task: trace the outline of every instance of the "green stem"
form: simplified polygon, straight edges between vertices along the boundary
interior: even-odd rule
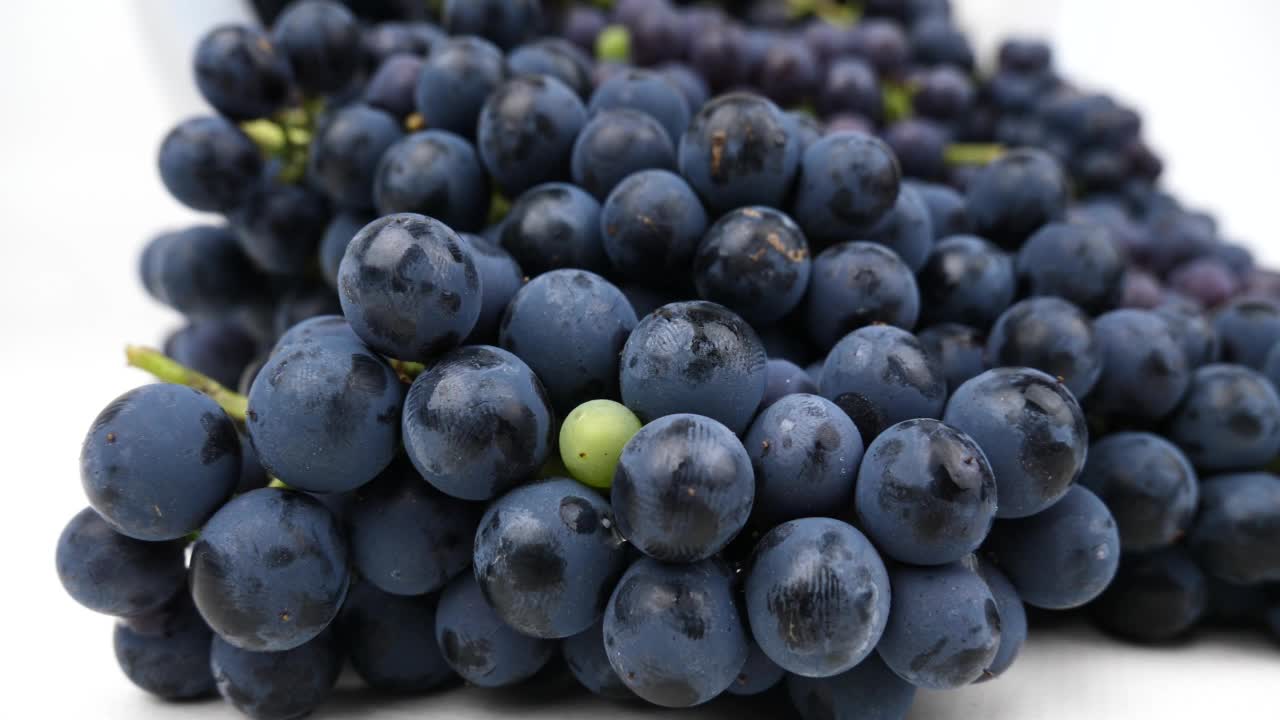
[[[417,362],[394,359],[388,359],[389,364],[397,374],[402,382],[408,383],[412,383],[416,377],[426,370],[425,364]]]
[[[212,399],[234,420],[241,422],[245,420],[247,409],[247,397],[228,389],[207,376],[190,369],[166,356],[160,351],[141,346],[130,345],[125,348],[128,365],[138,368],[151,374],[161,381],[186,386],[208,395]]]
[[[944,156],[946,163],[950,165],[985,165],[1002,156],[1006,150],[1004,146],[999,144],[979,143],[954,143],[947,146]]]
[[[269,488],[279,489],[283,489],[287,490],[292,489],[288,485],[278,478],[272,476],[267,486]]]

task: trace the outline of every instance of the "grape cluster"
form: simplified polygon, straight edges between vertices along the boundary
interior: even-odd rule
[[[58,539],[57,571],[73,599],[118,619],[114,645],[123,672],[142,689],[173,700],[217,693],[254,719],[299,718],[326,700],[346,659],[369,687],[391,693],[432,691],[457,678],[484,688],[514,685],[545,671],[557,656],[591,693],[677,708],[784,687],[803,718],[904,718],[916,688],[948,689],[996,678],[1012,664],[1028,634],[1027,608],[1083,609],[1111,633],[1146,642],[1169,641],[1205,621],[1280,627],[1280,291],[1280,280],[1219,234],[1215,221],[1159,189],[1160,166],[1132,109],[1062,78],[1045,43],[1018,38],[1002,44],[994,72],[981,71],[945,0],[674,5],[665,0],[543,4],[533,0],[445,0],[435,16],[368,22],[333,0],[296,0],[264,29],[238,25],[213,28],[195,52],[195,83],[214,112],[181,122],[160,144],[160,177],[179,202],[225,219],[156,236],[140,258],[143,286],[188,321],[158,351],[131,346],[129,361],[162,380],[121,394],[92,421],[80,458],[88,503]]]

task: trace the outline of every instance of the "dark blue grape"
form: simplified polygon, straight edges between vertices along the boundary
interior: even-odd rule
[[[689,707],[707,702],[730,687],[747,662],[750,642],[732,592],[733,574],[715,559],[688,565],[667,565],[645,557],[632,565],[623,576],[608,603],[603,626],[604,645],[611,665],[625,684],[641,698],[663,707]]]
[[[665,130],[673,145],[679,142],[690,122],[691,106],[678,86],[656,70],[630,69],[614,75],[596,89],[590,98],[589,109],[592,114],[611,109],[631,109],[645,113],[655,118]]]
[[[616,399],[619,395],[619,355],[637,321],[633,308],[620,290],[603,278],[587,271],[566,269],[543,273],[522,287],[511,300],[503,317],[499,335],[499,346],[521,357],[541,380],[559,415],[563,417],[581,403],[597,398]]]
[[[785,114],[785,118],[791,122],[791,132],[798,140],[800,146],[801,158],[809,146],[821,139],[823,130],[819,120],[807,112],[791,111]]]
[[[855,113],[866,117],[874,123],[883,116],[883,99],[881,86],[872,66],[862,59],[851,57],[842,57],[830,63],[817,92],[817,106],[822,115],[830,116],[842,113]]]
[[[659,66],[655,69],[677,88],[685,98],[689,109],[691,113],[702,107],[710,97],[710,90],[705,80],[688,65],[678,62],[670,62]],[[673,138],[673,142],[677,142],[679,138]]]
[[[534,675],[551,659],[556,647],[554,642],[522,635],[504,623],[487,603],[474,576],[465,572],[449,584],[442,593],[436,611],[435,638],[445,660],[454,671],[469,683],[482,687],[499,687],[516,684]]]
[[[1263,367],[1267,354],[1280,340],[1280,304],[1269,300],[1254,298],[1243,298],[1223,308],[1214,318],[1213,327],[1220,341],[1220,358],[1222,362],[1235,363],[1259,370]]]
[[[474,147],[462,137],[446,131],[429,130],[406,136],[387,149],[378,165],[374,181],[374,200],[380,214],[416,213],[437,219],[458,232],[474,232],[482,228],[489,210],[490,192],[487,176]]]
[[[779,684],[787,674],[785,670],[770,659],[753,640],[750,644],[748,657],[746,662],[731,686],[725,690],[728,694],[739,696],[746,696],[757,695],[767,692]]]
[[[242,25],[221,25],[208,32],[201,40],[196,49],[194,63],[196,85],[203,97],[221,114],[233,120],[242,120],[269,116],[288,102],[292,79],[288,63],[261,31]]]
[[[857,330],[846,336],[833,347],[824,364],[819,384],[822,394],[846,412],[858,427],[864,442],[870,443],[886,428],[903,420],[941,416],[946,399],[946,384],[939,364],[910,332],[890,326],[874,325]]]
[[[820,61],[825,65],[841,57],[857,53],[857,35],[848,27],[828,22],[822,19],[815,18],[806,24],[802,32],[802,36],[805,42],[814,52]]]
[[[1112,512],[1118,526],[1123,549],[1127,552],[1144,552],[1172,544],[1185,534],[1195,514],[1199,496],[1197,476],[1186,457],[1173,445],[1159,436],[1143,432],[1122,432],[1104,437],[1089,448],[1087,462],[1078,482],[1096,493]]]
[[[92,506],[117,531],[140,540],[157,541],[178,539],[199,528],[231,495],[239,479],[241,452],[234,424],[218,405],[207,396],[189,388],[170,384],[155,384],[139,387],[116,398],[97,415],[85,438],[80,453],[81,482]]]
[[[754,325],[764,326],[778,321],[800,303],[808,286],[811,266],[808,244],[799,227],[784,213],[764,206],[750,206],[727,212],[707,231],[696,252],[693,263],[694,282],[700,297],[726,306]]]
[[[592,74],[593,66],[591,59],[571,42],[560,38],[542,38],[514,49],[507,57],[507,64],[513,74],[539,74],[551,76],[561,81],[581,98],[586,99],[593,90]]]
[[[655,118],[637,110],[620,108],[598,111],[585,125],[574,144],[571,163],[574,182],[603,202],[612,190],[626,177],[636,172],[648,169],[674,170],[675,164],[675,149],[668,135]]]
[[[626,552],[613,530],[613,514],[608,503],[581,484],[569,479],[553,479],[513,490],[490,504],[475,535],[474,572],[484,597],[503,622],[525,635],[551,639],[569,637],[585,631],[602,616],[609,596],[626,566]]]
[[[1013,305],[1000,315],[991,330],[986,351],[986,365],[993,367],[1027,367],[1037,369],[1057,378],[1076,398],[1085,398],[1099,381],[1103,370],[1103,349],[1097,337],[1092,320],[1079,308],[1067,301],[1056,297],[1043,297],[1024,300]]]
[[[631,56],[633,61],[639,65],[652,65],[665,60],[681,57],[685,54],[688,37],[687,30],[679,14],[666,2],[652,3],[648,11],[640,14],[629,23]]]
[[[961,121],[969,113],[974,101],[975,92],[971,77],[957,68],[943,65],[923,72],[918,79],[916,89],[912,97],[912,106],[914,111],[921,116],[944,122]]]
[[[849,332],[874,324],[886,324],[910,330],[915,326],[919,315],[920,297],[916,279],[911,271],[893,251],[878,244],[863,242],[845,242],[827,248],[814,259],[805,312],[809,336],[819,348],[830,347]]]
[[[236,709],[255,720],[290,720],[308,715],[327,699],[336,683],[342,668],[343,652],[336,635],[330,631],[298,647],[278,652],[257,652],[238,648],[218,637],[214,638],[210,655],[210,664],[220,695]]]
[[[791,673],[812,677],[828,677],[852,669],[874,650],[890,618],[890,578],[877,551],[861,532],[844,522],[827,518],[806,518],[782,523],[763,537],[754,550],[744,588],[745,602],[753,637],[770,659]]]
[[[620,362],[620,386],[623,403],[647,422],[672,413],[695,413],[719,421],[735,432],[745,431],[763,396],[767,378],[765,353],[757,335],[748,324],[723,306],[703,301],[668,304],[641,319],[625,344]]]
[[[884,431],[868,446],[859,470],[854,500],[859,525],[884,553],[898,561],[919,565],[938,565],[954,562],[977,549],[990,531],[996,512],[996,483],[993,471],[980,447],[964,433],[933,419],[904,420]]]
[[[338,521],[321,503],[306,493],[264,487],[229,500],[205,526],[191,551],[190,590],[203,618],[222,639],[236,647],[257,652],[274,652],[296,648],[318,636],[337,615],[348,588],[347,550]]]
[[[940,365],[948,387],[954,389],[983,372],[987,369],[984,358],[986,338],[976,329],[963,325],[951,323],[942,323],[928,328],[918,333],[917,337],[927,353],[934,357]]]
[[[1206,576],[1183,547],[1174,546],[1144,554],[1127,554],[1122,560],[1115,578],[1108,588],[1090,607],[1092,617],[1103,629],[1126,639],[1149,643],[1170,641],[1188,632],[1208,612],[1209,592]]]
[[[304,321],[316,317],[331,317],[341,312],[341,305],[337,296],[330,287],[310,282],[301,282],[288,290],[278,298],[277,305],[273,314],[273,329],[276,336],[281,335],[291,328]]]
[[[905,720],[917,689],[892,671],[877,654],[873,654],[845,673],[825,678],[810,678],[798,675],[788,675],[787,686],[792,703],[803,720]]]
[[[291,3],[274,23],[272,33],[275,44],[287,60],[299,88],[308,93],[332,93],[344,89],[360,70],[364,49],[358,21],[346,7],[331,0],[301,0]]]
[[[481,311],[480,278],[469,250],[449,227],[435,219],[411,213],[384,216],[365,227],[352,239],[339,269],[338,286],[343,312],[360,338],[382,354],[405,360],[427,360],[457,346],[473,329]]]
[[[239,494],[267,486],[270,480],[259,460],[251,442],[247,435],[240,433],[239,438],[242,451],[242,458],[240,474],[234,493]]]
[[[213,634],[196,610],[188,593],[183,590],[163,609],[146,615],[119,620],[114,630],[113,643],[116,659],[122,671],[130,681],[143,690],[166,700],[182,700],[198,698],[213,694],[216,686],[208,661]]]
[[[1268,585],[1236,585],[1207,575],[1208,605],[1204,619],[1206,623],[1219,627],[1237,628],[1248,627],[1256,627],[1258,620],[1266,614],[1268,602]]]
[[[162,233],[148,243],[140,260],[140,271],[144,287],[156,299],[186,315],[223,313],[253,297],[261,287],[262,279],[248,258],[240,248],[235,234],[225,227],[206,225],[196,225],[178,231]]]
[[[998,521],[984,549],[1007,576],[1027,604],[1046,609],[1066,609],[1080,606],[1096,598],[1107,586],[1115,575],[1120,557],[1120,540],[1114,519],[1104,503],[1086,487],[1073,486],[1060,500],[1034,516]]]
[[[445,0],[441,12],[442,26],[451,35],[476,35],[484,37],[503,49],[511,48],[538,33],[542,24],[542,12],[540,3],[535,0]]]
[[[635,695],[620,678],[609,662],[604,643],[602,618],[585,631],[563,640],[560,644],[561,653],[570,671],[582,686],[594,694],[613,700],[625,700],[636,699]]]
[[[357,344],[361,342],[342,315],[334,314],[310,318],[297,324],[280,335],[272,351],[273,355],[292,345],[311,343],[330,339]],[[244,394],[248,394],[247,389]]]
[[[481,310],[475,326],[467,337],[467,344],[497,343],[499,324],[509,301],[524,284],[524,274],[515,259],[500,246],[477,235],[459,234],[460,239],[468,246],[480,279],[481,295]]]
[[[968,233],[970,223],[964,197],[949,186],[915,180],[906,180],[903,185],[914,189],[928,208],[930,216],[930,224],[933,230],[934,239],[939,241],[950,236]]]
[[[1194,369],[1217,360],[1219,348],[1219,343],[1217,333],[1209,317],[1192,301],[1173,300],[1154,307],[1154,312],[1164,318],[1169,325],[1171,331],[1182,347],[1190,368]],[[1131,269],[1127,276],[1135,274]]]
[[[422,692],[436,689],[454,675],[434,638],[438,595],[422,595],[410,597],[388,594],[367,583],[353,583],[337,622],[338,633],[355,672],[373,689],[399,693]]]
[[[742,84],[745,74],[746,52],[744,34],[737,24],[726,22],[713,22],[701,31],[691,31],[688,52],[688,64],[703,78],[712,91],[723,92]]]
[[[884,140],[893,151],[898,160],[904,176],[927,181],[940,181],[946,178],[948,170],[945,160],[945,152],[950,138],[946,129],[933,121],[919,118],[907,118],[891,124],[883,133]]]
[[[495,185],[512,198],[537,184],[569,178],[573,143],[587,121],[586,109],[574,91],[555,78],[544,75],[518,75],[500,84],[487,99],[480,113],[476,133],[479,154]]]
[[[1011,37],[1001,43],[998,50],[998,61],[1001,68],[1007,70],[1022,73],[1038,73],[1047,71],[1051,69],[1052,60],[1051,49],[1046,41],[1040,39],[1020,37]]]
[[[273,274],[300,275],[310,270],[315,263],[319,245],[330,217],[329,205],[321,195],[305,186],[278,182],[265,177],[246,194],[242,205],[231,217],[241,248],[260,269]]]
[[[491,43],[478,37],[452,37],[431,51],[425,62],[419,76],[415,94],[416,109],[423,117],[428,128],[446,130],[469,139],[475,137],[477,122],[482,107],[492,91],[500,85],[507,75],[506,64],[501,51]]]
[[[236,209],[261,172],[262,160],[254,143],[232,123],[220,117],[195,117],[185,120],[168,133],[161,144],[158,161],[161,178],[167,190],[180,202],[196,210],[227,213]]]
[[[375,219],[371,214],[344,211],[334,214],[326,228],[319,247],[321,271],[327,283],[336,290],[338,284],[338,276],[340,264],[351,241],[360,230]]]
[[[1157,421],[1174,409],[1186,391],[1191,379],[1191,371],[1181,345],[1165,320],[1151,311],[1123,309],[1106,313],[1095,320],[1094,327],[1102,359],[1102,374],[1090,397],[1090,407],[1117,415]]]
[[[987,456],[995,473],[998,493],[998,518],[1024,517],[1039,512],[1062,498],[1083,469],[1087,448],[1087,427],[1079,405],[1063,385],[1043,373],[1027,368],[1002,368],[986,372],[965,383],[953,393],[942,420],[971,436]]]
[[[752,462],[756,485],[755,520],[770,526],[783,521],[806,517],[838,515],[848,509],[852,503],[857,469],[863,458],[863,441],[857,427],[841,409],[830,401],[814,394],[800,392],[783,397],[763,410],[753,423],[743,441]]]
[[[413,382],[406,399],[402,422],[405,449],[417,470],[436,488],[453,497],[469,500],[487,500],[534,476],[553,450],[555,431],[552,408],[542,384],[525,363],[507,351],[487,346],[466,346],[444,356]]]
[[[1026,293],[1035,296],[1055,296],[1064,298],[1092,314],[1103,312],[1116,306],[1120,297],[1122,279],[1125,269],[1125,259],[1105,227],[1095,224],[1053,222],[1042,227],[1029,237],[1018,253],[1017,260],[1018,278]]]
[[[1266,472],[1252,472],[1206,478],[1202,483],[1199,512],[1188,537],[1188,546],[1202,568],[1215,577],[1239,585],[1251,585],[1266,582],[1280,582],[1280,477]]]
[[[237,321],[231,318],[215,316],[188,324],[167,338],[164,347],[165,354],[185,366],[210,377],[217,382],[227,387],[235,387],[245,367],[254,359],[258,352],[256,339]]]
[[[594,6],[574,3],[567,8],[563,15],[559,30],[560,34],[579,48],[588,53],[593,53],[595,49],[596,37],[608,25],[609,21],[604,11]]]
[[[861,133],[841,132],[829,135],[811,144],[805,151],[793,202],[793,214],[817,248],[844,241],[855,235],[864,233],[894,208],[900,189],[901,170],[890,148],[878,139]]]
[[[310,147],[308,173],[318,187],[337,205],[353,209],[367,209],[374,207],[374,185],[379,162],[384,152],[404,136],[401,124],[390,114],[367,105],[353,104],[336,110],[333,115],[321,121]]]
[[[118,533],[91,508],[85,508],[70,521],[59,537],[56,555],[57,572],[63,587],[75,601],[94,611],[121,617],[138,617],[157,612],[184,587],[185,580],[182,544],[174,542],[143,542]]]
[[[787,360],[779,359],[769,359],[766,368],[767,377],[765,394],[760,403],[760,410],[768,408],[783,397],[791,394],[804,393],[817,394],[817,384],[804,369]]]
[[[248,395],[247,428],[262,464],[272,475],[297,488],[315,492],[341,492],[353,489],[374,478],[395,456],[399,442],[397,422],[405,393],[394,371],[372,350],[343,336],[319,338],[313,343],[282,345],[261,370]]]
[[[1168,274],[1169,287],[1173,290],[1196,300],[1206,307],[1217,307],[1236,295],[1240,289],[1240,282],[1231,269],[1218,259],[1204,257],[1181,264]]]
[[[922,312],[926,324],[959,323],[982,329],[990,328],[1015,298],[1015,279],[1012,260],[1009,255],[987,241],[972,235],[957,235],[946,238],[939,242],[919,272]]]
[[[996,604],[1000,628],[1000,638],[997,652],[978,682],[986,681],[1002,674],[1011,666],[1028,638],[1028,623],[1026,610],[1016,589],[1006,576],[993,564],[987,559],[979,557],[977,561],[977,571],[987,584]]]
[[[910,46],[901,26],[896,22],[875,16],[853,26],[857,54],[871,63],[880,76],[893,76],[901,74],[909,60]]]
[[[893,208],[878,222],[866,232],[860,233],[858,239],[882,245],[894,251],[912,272],[918,272],[927,260],[934,245],[934,238],[929,210],[915,190],[909,187],[901,187]]]
[[[1069,197],[1067,182],[1062,168],[1053,157],[1039,150],[1019,149],[1007,154],[981,169],[968,186],[966,200],[973,231],[1005,247],[1016,249],[1034,232],[1046,223],[1062,219]]]
[[[371,65],[378,66],[384,63],[393,55],[412,55],[421,58],[426,57],[437,44],[443,43],[447,36],[441,28],[431,23],[422,21],[385,21],[366,27],[362,35],[363,44]]]
[[[877,648],[879,656],[898,676],[918,687],[937,689],[959,688],[981,678],[997,656],[1002,632],[999,610],[988,584],[969,563],[958,563],[922,568],[901,565],[892,567],[889,572],[894,602],[884,634]]]
[[[680,176],[664,170],[645,170],[623,178],[609,194],[601,210],[600,221],[604,250],[613,267],[619,274],[650,285],[662,286],[688,274],[695,250],[707,226],[706,213],[694,192]]]
[[[1214,472],[1257,469],[1272,461],[1280,451],[1280,396],[1263,375],[1243,366],[1226,364],[1210,364],[1199,368],[1192,373],[1190,385],[1181,403],[1168,418],[1167,436],[1180,447],[1199,470]]]
[[[662,416],[642,428],[623,448],[615,473],[611,498],[619,532],[639,550],[663,562],[693,562],[707,558],[721,550],[744,527],[752,508],[755,488],[751,461],[740,441],[727,427],[707,417],[688,414]]]
[[[758,83],[763,93],[781,106],[787,107],[796,105],[813,97],[820,81],[822,66],[811,49],[797,39],[772,43],[763,58],[758,74]]]
[[[534,276],[558,268],[575,268],[604,273],[608,265],[601,236],[600,205],[595,198],[577,186],[556,182],[536,186],[523,193],[515,202],[503,223],[500,233],[501,244],[515,258],[527,275]]]
[[[720,212],[740,206],[757,204],[777,207],[781,204],[793,181],[799,164],[800,149],[798,139],[791,131],[785,115],[769,100],[747,93],[732,93],[710,100],[695,115],[679,144],[678,163],[681,174],[712,209]]]
[[[353,567],[371,584],[385,592],[401,595],[419,595],[439,590],[471,564],[471,545],[478,522],[479,508],[444,495],[429,485],[407,460],[402,457],[396,459],[372,481],[357,491],[344,514]]]

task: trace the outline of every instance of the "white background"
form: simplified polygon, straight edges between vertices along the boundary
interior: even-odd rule
[[[0,256],[0,481],[3,488],[0,551],[5,582],[0,587],[0,709],[1,717],[129,719],[232,716],[218,704],[167,706],[146,698],[119,675],[110,647],[111,620],[82,609],[64,596],[53,569],[53,545],[65,521],[83,505],[76,458],[83,433],[101,406],[145,378],[123,366],[124,342],[157,342],[177,318],[145,299],[134,272],[140,247],[155,231],[197,219],[166,196],[154,169],[154,152],[164,132],[184,115],[203,111],[188,72],[194,37],[216,19],[240,13],[235,4],[202,0],[8,0],[0,4]],[[1276,131],[1279,4],[1260,0],[1169,0],[960,1],[967,22],[989,37],[994,27],[1052,28],[1065,70],[1088,84],[1115,91],[1144,110],[1149,138],[1168,160],[1168,183],[1186,197],[1218,213],[1228,235],[1248,242],[1260,255],[1278,261],[1275,170],[1280,160],[1280,135]],[[1259,637],[1212,633],[1173,649],[1151,650],[1116,644],[1079,625],[1039,632],[1004,679],[958,692],[921,695],[914,719],[1007,718],[1021,720],[1156,718],[1160,720],[1276,717],[1280,648]],[[348,693],[320,717],[525,717],[591,717],[655,717],[653,713],[598,704],[551,686],[531,706],[516,694],[455,691],[433,698],[367,706]],[[747,701],[712,710],[661,714],[665,717],[776,718],[776,710]]]

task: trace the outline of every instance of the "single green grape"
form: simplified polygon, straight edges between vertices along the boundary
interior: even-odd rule
[[[561,457],[572,478],[592,487],[603,489],[611,487],[615,469],[623,447],[643,425],[636,415],[620,403],[609,400],[592,400],[578,406],[567,417],[562,426],[559,439]]]

